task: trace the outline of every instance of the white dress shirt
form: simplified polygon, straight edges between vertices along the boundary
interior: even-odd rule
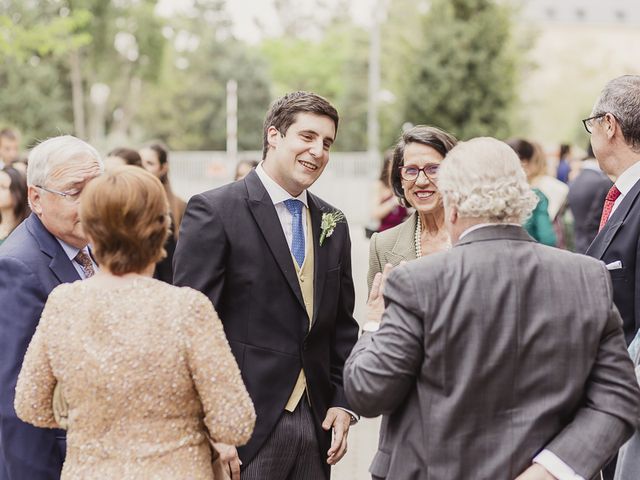
[[[634,164],[622,173],[616,180],[615,185],[622,194],[616,199],[612,208],[610,216],[613,214],[624,198],[638,181],[640,178],[640,161]]]
[[[283,202],[289,199],[296,199],[302,202],[304,206],[302,212],[302,219],[306,218],[308,206],[307,193],[305,189],[299,196],[294,197],[290,194],[269,176],[263,167],[262,161],[255,169],[258,176],[268,193],[274,205],[289,247],[291,251],[293,234],[292,231],[293,216]],[[306,240],[308,236],[307,231],[307,221],[302,222],[306,250]]]

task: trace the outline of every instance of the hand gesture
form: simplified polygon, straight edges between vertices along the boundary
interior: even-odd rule
[[[347,448],[347,438],[351,420],[351,415],[342,409],[337,407],[333,407],[328,409],[326,416],[322,424],[322,429],[327,430],[333,427],[333,438],[331,446],[327,453],[327,464],[334,465],[346,454]]]
[[[370,321],[381,322],[385,307],[383,296],[385,283],[388,276],[393,267],[391,264],[387,263],[382,272],[377,272],[373,280],[371,290],[367,303],[367,320]]]

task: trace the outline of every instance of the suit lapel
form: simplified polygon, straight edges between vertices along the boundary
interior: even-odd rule
[[[415,232],[417,221],[417,213],[414,213],[409,220],[401,224],[396,241],[388,256],[389,263],[396,265],[400,264],[403,261],[408,261],[416,259],[415,244]]]
[[[62,283],[69,283],[81,279],[78,273],[64,251],[62,247],[53,235],[49,233],[39,219],[35,214],[31,214],[27,221],[27,227],[39,244],[41,251],[51,258],[49,267],[58,280]]]
[[[595,258],[601,259],[611,243],[617,232],[623,224],[634,203],[640,192],[640,181],[638,181],[624,198],[618,207],[613,213],[603,228],[598,234],[588,249],[586,254]]]
[[[322,297],[326,275],[328,264],[328,257],[329,249],[326,238],[323,246],[318,245],[321,232],[321,222],[323,213],[315,197],[311,193],[307,192],[311,217],[312,231],[310,236],[312,237],[314,252],[314,296],[312,326],[314,324],[317,317]]]
[[[249,196],[247,201],[249,209],[263,235],[268,246],[290,287],[303,308],[305,308],[304,302],[293,262],[292,256],[285,237],[281,224],[274,206],[271,199],[255,171],[252,171],[245,179]]]

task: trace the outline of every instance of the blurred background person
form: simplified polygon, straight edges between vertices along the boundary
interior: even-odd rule
[[[549,211],[550,210],[548,197],[537,185],[540,179],[546,176],[546,159],[535,148],[531,142],[520,138],[514,138],[505,142],[517,153],[528,181],[539,200],[537,205],[524,225],[525,230],[537,241],[546,245],[552,246],[556,246],[557,238],[552,223]]]
[[[374,201],[373,218],[377,225],[376,231],[381,232],[387,230],[400,224],[406,219],[408,212],[407,208],[399,203],[399,200],[394,193],[391,187],[390,178],[391,168],[393,161],[393,150],[389,150],[385,152],[383,163],[378,181],[376,183],[376,193]]]
[[[27,351],[16,389],[16,411],[20,418],[39,427],[57,428],[51,398],[58,383],[68,404],[68,446],[62,476],[69,479],[100,478],[180,478],[209,479],[213,477],[211,452],[208,438],[234,445],[244,444],[251,436],[255,419],[255,412],[217,315],[208,299],[196,290],[171,286],[150,278],[155,264],[164,254],[163,245],[169,232],[168,205],[163,186],[156,178],[144,170],[127,166],[106,173],[85,187],[80,204],[80,218],[100,268],[90,279],[56,288],[49,296],[38,327]]]
[[[5,128],[0,131],[0,168],[7,166],[11,166],[11,164],[19,158],[20,140],[20,135],[17,129]]]
[[[435,127],[425,126],[415,126],[402,134],[394,149],[390,172],[390,181],[393,192],[404,206],[414,207],[415,211],[407,220],[393,228],[373,235],[370,244],[368,280],[368,291],[370,291],[375,274],[382,271],[386,264],[398,265],[402,261],[412,260],[428,254],[444,250],[451,247],[450,239],[444,225],[444,213],[442,199],[437,187],[437,173],[439,166],[447,152],[455,146],[457,139],[448,133]]]
[[[0,245],[8,236],[22,221],[28,217],[31,212],[28,203],[26,178],[23,174],[14,168],[10,167],[6,167],[0,171]]]
[[[11,167],[16,169],[17,170],[22,173],[25,178],[27,174],[28,158],[27,156],[21,156],[11,164]]]
[[[598,233],[599,225],[606,196],[613,183],[609,178],[600,168],[594,157],[593,148],[589,145],[586,156],[583,160],[581,171],[569,185],[568,204],[574,218],[575,244],[575,250],[579,253],[584,253]]]
[[[234,180],[237,181],[242,179],[252,170],[257,166],[259,162],[252,160],[240,160],[237,164],[235,173]]]
[[[566,184],[569,182],[569,177],[571,170],[571,146],[567,144],[561,144],[560,146],[558,159],[559,158],[558,164],[556,172],[556,178]]]
[[[142,166],[148,171],[159,178],[164,188],[169,202],[170,210],[174,224],[173,235],[177,238],[180,226],[186,206],[186,202],[174,194],[172,190],[169,178],[169,172],[168,151],[166,147],[158,143],[154,143],[139,151],[142,161]]]
[[[105,159],[105,169],[110,170],[117,167],[127,165],[142,167],[142,160],[138,151],[124,147],[119,147],[110,151]]]
[[[154,278],[161,280],[167,283],[173,283],[173,256],[175,251],[181,223],[186,207],[186,202],[174,194],[170,185],[169,174],[168,152],[165,146],[158,143],[153,143],[139,151],[142,161],[142,166],[160,180],[165,190],[169,202],[171,218],[171,234],[168,238],[165,244],[166,257],[162,259],[157,263],[154,274]]]

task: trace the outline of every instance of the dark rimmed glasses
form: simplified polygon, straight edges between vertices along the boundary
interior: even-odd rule
[[[426,177],[429,181],[434,182],[434,176],[436,178],[440,164],[426,164],[423,168],[419,168],[413,165],[399,167],[401,176],[405,181],[412,182],[416,181],[421,171]]]
[[[60,196],[66,200],[72,202],[77,202],[79,199],[82,192],[81,190],[67,191],[66,192],[50,189],[46,187],[39,185],[35,185],[35,187],[50,193]]]
[[[593,124],[593,120],[595,120],[603,117],[608,113],[606,112],[581,120],[587,133],[591,134],[592,132]]]

